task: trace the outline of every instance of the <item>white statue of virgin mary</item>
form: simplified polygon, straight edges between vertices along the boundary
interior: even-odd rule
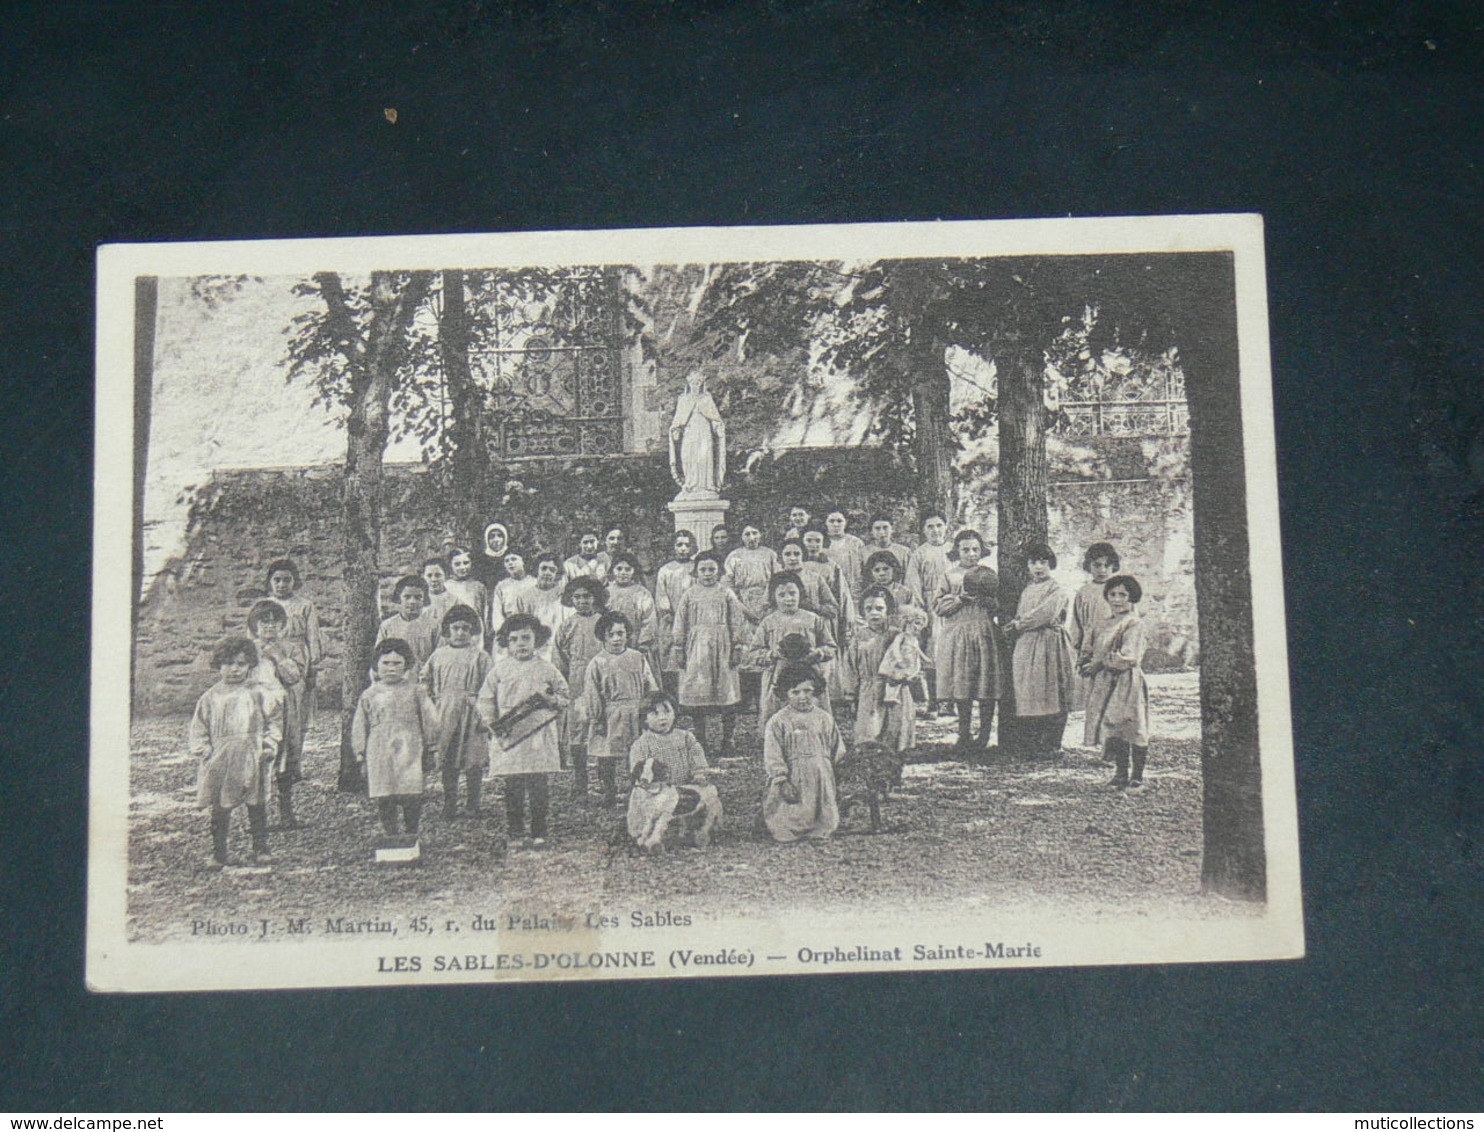
[[[726,469],[726,435],[725,424],[711,394],[706,387],[706,375],[699,369],[688,374],[686,391],[678,398],[670,429],[669,453],[672,476],[681,490],[678,498],[716,498],[724,482]]]

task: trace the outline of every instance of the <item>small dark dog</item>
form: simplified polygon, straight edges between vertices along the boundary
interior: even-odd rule
[[[662,851],[667,834],[674,828],[671,841],[688,842],[698,848],[707,848],[722,814],[718,789],[710,784],[673,786],[668,781],[668,769],[662,760],[647,757],[633,769],[627,817],[628,833],[638,847],[652,853]]]
[[[899,788],[902,781],[903,757],[881,742],[867,741],[858,744],[850,755],[836,769],[838,803],[842,817],[864,802],[869,807],[872,833],[882,832],[881,804],[892,790]]]

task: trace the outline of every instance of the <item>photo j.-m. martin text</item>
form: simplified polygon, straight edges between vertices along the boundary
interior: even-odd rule
[[[780,974],[1287,958],[1303,953],[1260,218],[1216,216],[508,235],[108,247],[100,250],[97,470],[88,984],[100,992]]]

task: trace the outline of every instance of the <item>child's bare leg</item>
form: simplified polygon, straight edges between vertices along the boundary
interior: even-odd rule
[[[549,808],[549,780],[547,775],[538,773],[527,776],[530,801],[530,831],[533,839],[544,840],[547,835]]]
[[[734,753],[734,737],[736,718],[733,710],[723,708],[721,712],[722,747],[720,752],[724,755],[730,755]]]

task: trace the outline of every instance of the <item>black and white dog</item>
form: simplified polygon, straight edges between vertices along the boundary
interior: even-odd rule
[[[707,847],[722,816],[722,808],[717,788],[711,784],[674,786],[668,782],[668,769],[663,761],[648,757],[634,767],[627,816],[627,831],[638,847],[652,853],[663,851],[668,833],[671,843],[688,843],[700,848]]]

